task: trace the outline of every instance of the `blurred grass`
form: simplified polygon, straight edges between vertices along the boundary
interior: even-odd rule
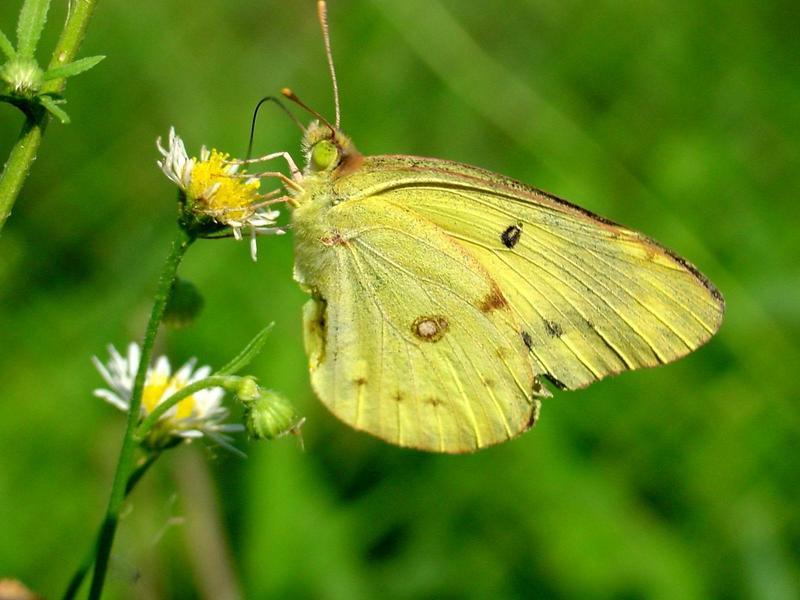
[[[796,230],[800,148],[800,20],[794,3],[521,1],[504,3],[406,0],[331,0],[330,19],[343,105],[343,126],[364,153],[402,152],[464,160],[522,179],[653,236],[694,261],[725,293],[729,308],[721,332],[709,345],[673,366],[623,376],[546,402],[538,427],[517,441],[467,457],[433,456],[397,449],[345,428],[324,410],[309,391],[300,331],[301,293],[291,281],[291,236],[264,240],[253,265],[243,244],[226,241],[197,244],[181,272],[205,293],[205,312],[192,328],[167,334],[160,346],[179,362],[192,355],[219,367],[265,323],[276,320],[274,334],[252,370],[268,385],[293,397],[307,416],[304,453],[290,440],[249,447],[246,462],[216,451],[207,462],[221,502],[198,502],[207,518],[196,517],[196,490],[182,474],[194,446],[169,455],[134,495],[118,541],[108,598],[209,596],[204,565],[199,574],[189,531],[217,518],[229,537],[207,551],[223,566],[228,545],[235,581],[246,597],[397,598],[798,598],[800,594],[800,471],[800,384],[800,276]],[[101,1],[82,52],[110,58],[67,89],[72,126],[50,126],[31,177],[0,241],[0,575],[15,575],[49,597],[57,597],[91,538],[105,504],[122,429],[122,416],[90,395],[100,381],[87,359],[141,336],[155,277],[171,236],[174,191],[155,166],[154,139],[174,124],[195,151],[201,143],[242,154],[251,110],[258,98],[288,84],[312,106],[331,114],[330,88],[312,2],[152,2]],[[298,131],[276,111],[265,111],[255,140],[259,151],[298,150]],[[13,108],[0,105],[0,156],[6,156],[21,123]],[[19,2],[1,3],[0,28],[12,33]],[[54,6],[47,39],[54,40],[65,6]]]

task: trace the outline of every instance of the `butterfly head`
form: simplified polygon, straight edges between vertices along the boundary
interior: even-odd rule
[[[330,172],[359,154],[355,147],[349,138],[336,128],[325,122],[315,121],[310,124],[305,133],[303,141],[303,147],[306,160],[306,170],[313,172]]]

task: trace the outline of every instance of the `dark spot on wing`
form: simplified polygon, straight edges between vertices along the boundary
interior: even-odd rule
[[[435,342],[441,339],[449,327],[449,323],[445,317],[440,315],[433,315],[431,316],[423,316],[417,317],[411,326],[412,333],[419,339],[429,342]]]
[[[566,390],[567,386],[562,382],[553,376],[547,373],[541,375],[546,379],[553,385],[560,390]]]
[[[508,305],[507,301],[500,290],[496,285],[493,285],[492,289],[486,297],[482,299],[479,307],[482,312],[487,313],[497,309],[501,309],[507,307]]]
[[[521,336],[524,343],[529,350],[532,350],[533,342],[531,336],[527,331],[523,330],[521,333]]]
[[[327,304],[326,300],[316,291],[312,296],[307,323],[307,328],[306,339],[308,343],[308,349],[311,368],[314,369],[325,360],[326,343],[327,333],[327,322],[326,318]]]
[[[522,233],[521,224],[514,224],[506,228],[501,234],[500,238],[502,242],[507,248],[511,249],[518,243]]]
[[[361,386],[366,385],[367,381],[367,379],[366,378],[362,376],[355,379],[354,382],[356,385]]]
[[[442,401],[434,397],[428,397],[424,402],[429,405],[433,407],[437,407],[442,404]]]
[[[548,335],[555,338],[560,338],[563,334],[563,329],[559,324],[554,321],[550,320],[545,320],[544,322],[546,331]]]
[[[398,403],[402,402],[404,399],[403,395],[398,391],[393,394],[392,399],[393,400]]]

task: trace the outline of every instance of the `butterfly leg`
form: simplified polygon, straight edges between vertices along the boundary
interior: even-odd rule
[[[286,186],[292,188],[297,191],[301,193],[305,191],[298,181],[288,177],[284,174],[280,172],[263,172],[258,175],[261,177],[274,177],[278,179]]]
[[[250,214],[256,210],[270,205],[288,201],[289,197],[285,195],[280,195],[285,190],[281,189],[277,189],[257,196],[258,200],[245,206],[233,207],[226,207],[215,210],[210,209],[205,212],[215,218],[223,217],[228,219],[233,215],[245,213]]]
[[[287,163],[294,181],[298,182],[302,180],[302,174],[292,157],[288,152],[282,151],[269,154],[264,156],[251,159],[246,159],[230,161],[231,163],[244,165],[245,164],[255,164],[268,161],[277,158],[283,158]]]
[[[246,173],[229,175],[231,176],[229,177],[251,179],[257,179],[273,177],[279,179],[284,185],[292,188],[301,193],[305,191],[300,183],[280,172],[274,172],[266,171],[255,174]]]

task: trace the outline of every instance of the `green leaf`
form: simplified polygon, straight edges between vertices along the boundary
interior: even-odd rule
[[[246,366],[261,350],[269,333],[274,326],[274,322],[268,325],[258,333],[242,351],[231,361],[216,372],[215,375],[230,375],[234,374]]]
[[[50,4],[50,0],[25,0],[20,12],[17,28],[18,45],[17,49],[20,56],[28,58],[33,58],[37,45],[46,22],[48,9]]]
[[[11,42],[1,29],[0,32],[0,49],[6,56],[10,61],[16,57],[16,53]]]
[[[67,124],[70,122],[70,118],[64,110],[59,107],[57,101],[50,96],[46,95],[38,97],[39,102],[56,118],[63,124]]]
[[[105,56],[95,56],[80,59],[64,65],[50,69],[44,74],[44,81],[70,77],[91,69],[105,58]]]

